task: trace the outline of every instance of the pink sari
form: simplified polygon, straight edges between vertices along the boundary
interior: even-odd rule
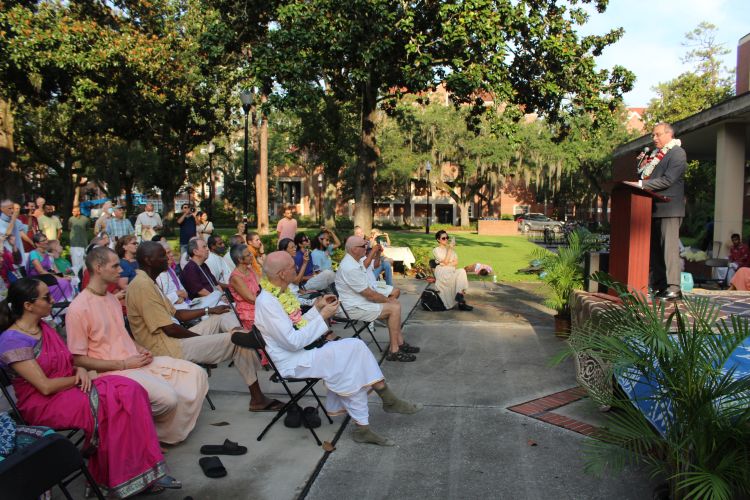
[[[48,396],[42,395],[34,386],[18,375],[13,378],[13,385],[22,416],[30,425],[47,426],[59,429],[80,427],[86,435],[85,450],[92,452],[88,465],[94,479],[106,495],[122,499],[141,491],[166,474],[166,467],[158,442],[147,393],[137,382],[121,376],[107,375],[94,380],[89,395],[76,386]],[[68,377],[74,374],[72,355],[58,334],[43,322],[39,322],[43,332],[41,342],[15,330],[8,330],[0,335],[0,364],[9,365],[15,362],[35,358],[48,378]]]

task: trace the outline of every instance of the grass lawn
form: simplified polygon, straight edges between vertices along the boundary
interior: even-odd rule
[[[460,267],[477,262],[491,265],[495,271],[498,281],[514,282],[525,281],[538,281],[537,275],[517,274],[518,269],[527,267],[534,251],[539,247],[520,236],[481,236],[475,233],[448,233],[455,236]],[[431,249],[437,245],[434,235],[414,232],[395,232],[389,232],[393,246],[421,247]],[[478,279],[478,277],[470,275],[470,279]]]

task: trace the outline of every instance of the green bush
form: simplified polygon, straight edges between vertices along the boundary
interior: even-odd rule
[[[502,214],[500,218],[502,220],[514,220],[514,216],[511,214]]]

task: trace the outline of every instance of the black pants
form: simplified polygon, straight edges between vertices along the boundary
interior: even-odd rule
[[[681,216],[672,218],[652,218],[650,262],[649,286],[656,291],[668,289],[672,291],[679,291],[681,283],[681,273],[679,230],[682,220]]]

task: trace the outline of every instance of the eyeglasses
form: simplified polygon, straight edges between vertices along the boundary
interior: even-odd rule
[[[368,246],[365,244],[357,246],[354,248],[365,248]]]
[[[35,302],[38,300],[42,299],[51,304],[53,303],[53,300],[49,292],[47,294],[36,298],[31,302]]]
[[[447,236],[443,236],[443,237],[438,238],[441,240],[448,240],[448,237]]]

